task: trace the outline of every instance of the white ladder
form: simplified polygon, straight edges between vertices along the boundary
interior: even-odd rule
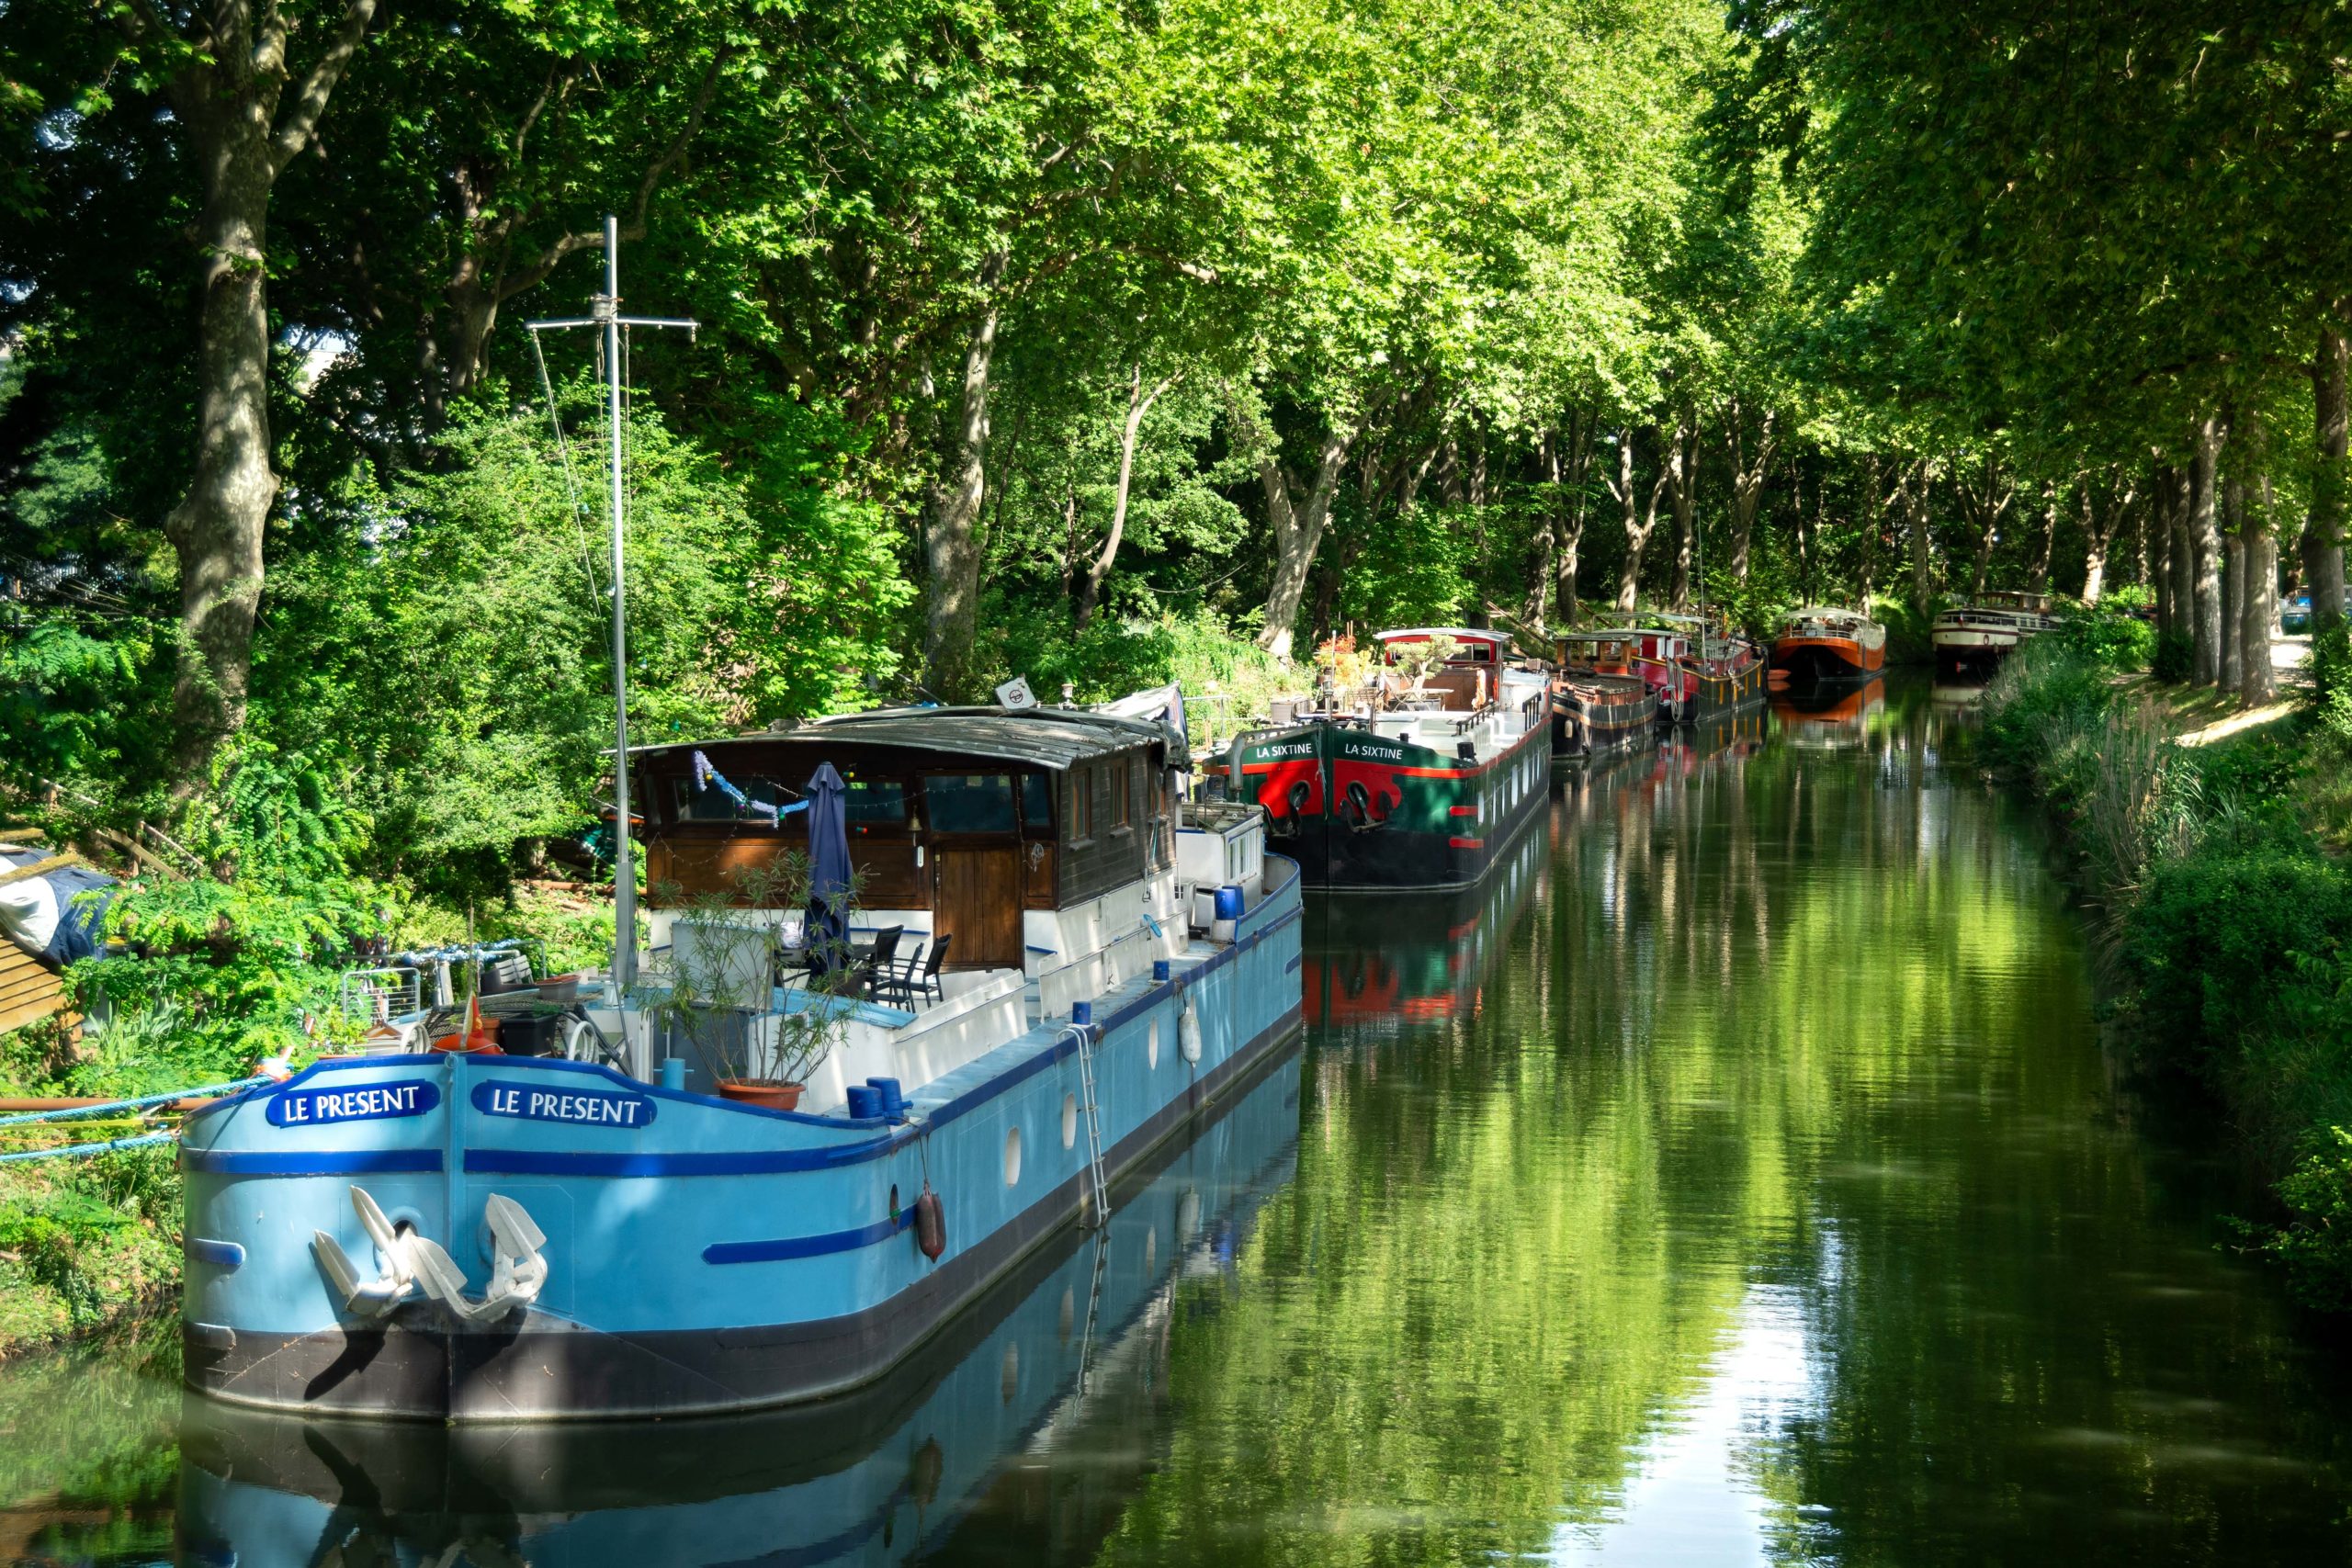
[[[1107,1224],[1108,1192],[1097,1097],[1091,1029],[1075,1024],[1072,1028],[1077,1036],[1081,1089],[1081,1103],[1088,1143],[1088,1173],[1091,1201],[1087,1224],[1099,1226]]]

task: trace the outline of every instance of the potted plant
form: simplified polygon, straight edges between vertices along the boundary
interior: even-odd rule
[[[778,999],[778,959],[791,927],[810,900],[808,857],[792,852],[738,873],[731,891],[702,893],[680,901],[672,887],[668,900],[683,907],[673,924],[666,987],[648,1010],[660,1028],[686,1042],[724,1098],[775,1110],[795,1110],[808,1077],[831,1055],[855,1008],[856,970],[842,964],[807,976]],[[845,910],[854,901],[854,887],[841,899]]]

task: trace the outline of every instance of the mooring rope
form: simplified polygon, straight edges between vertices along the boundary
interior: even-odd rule
[[[0,1165],[49,1158],[85,1156],[110,1152],[158,1145],[177,1141],[180,1134],[176,1129],[101,1142],[0,1154]]]
[[[219,1095],[244,1090],[274,1080],[266,1075],[257,1075],[244,1079],[168,1091],[145,1097],[100,1103],[0,1116],[0,1127],[39,1122],[92,1118],[126,1111],[141,1110],[187,1099]]]

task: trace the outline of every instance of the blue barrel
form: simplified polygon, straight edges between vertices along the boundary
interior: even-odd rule
[[[848,1088],[848,1114],[854,1119],[867,1119],[879,1118],[884,1114],[882,1091],[869,1085],[858,1085]]]
[[[1219,920],[1238,920],[1244,914],[1244,897],[1242,889],[1238,886],[1227,885],[1217,888],[1215,895],[1215,918]]]
[[[888,1077],[871,1077],[865,1082],[881,1096],[881,1114],[894,1121],[902,1119],[905,1113],[905,1103],[900,1080]]]
[[[1167,982],[1171,976],[1171,966],[1169,959],[1154,959],[1151,977],[1156,982]]]
[[[1073,1025],[1081,1026],[1091,1026],[1092,1022],[1092,1008],[1091,1000],[1077,1000],[1072,1003],[1070,1021]]]

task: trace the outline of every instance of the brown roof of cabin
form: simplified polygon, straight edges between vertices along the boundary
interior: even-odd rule
[[[1044,708],[1015,711],[994,707],[891,708],[828,717],[788,730],[631,748],[633,757],[749,743],[800,742],[820,745],[831,741],[979,757],[1063,771],[1079,763],[1154,744],[1167,749],[1170,765],[1182,767],[1189,761],[1182,738],[1159,722],[1071,709]]]

